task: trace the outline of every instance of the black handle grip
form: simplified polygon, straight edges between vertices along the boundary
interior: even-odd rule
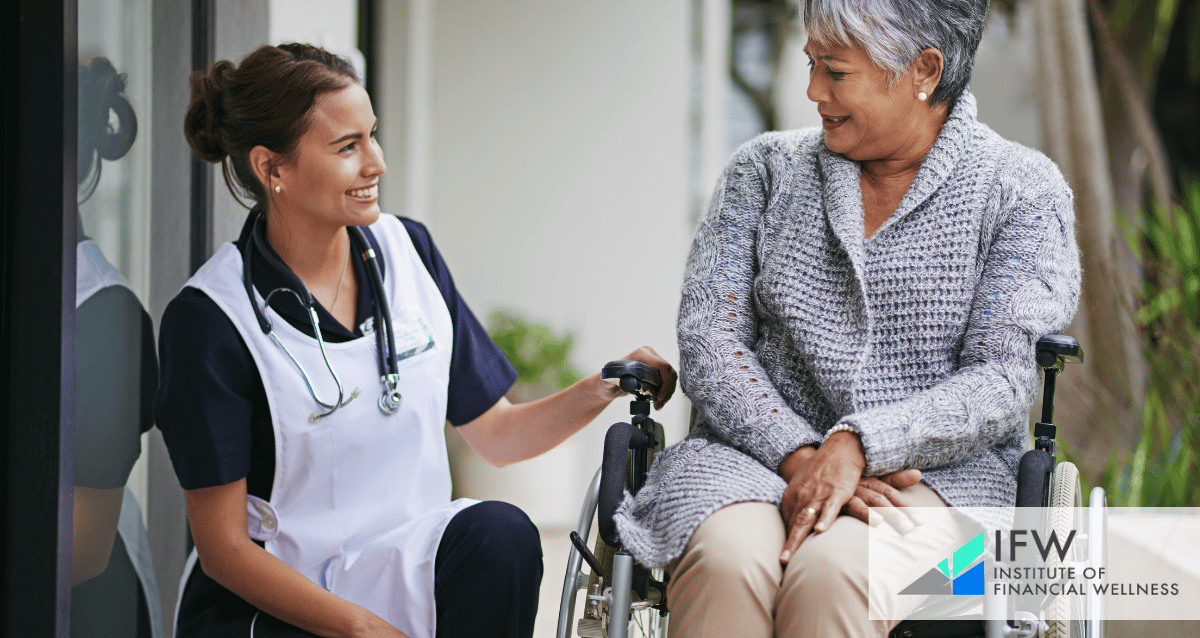
[[[616,379],[622,390],[628,393],[641,392],[651,395],[655,395],[662,384],[661,376],[657,370],[650,365],[637,361],[620,360],[607,363],[602,369],[602,380]]]
[[[575,531],[571,531],[569,537],[572,543],[581,556],[588,564],[594,574],[601,578],[605,578],[605,572],[598,559],[588,547],[580,535]]]
[[[1074,338],[1068,335],[1058,334],[1052,334],[1041,337],[1036,344],[1036,356],[1038,364],[1044,368],[1048,368],[1056,365],[1058,359],[1062,358],[1066,363],[1081,363],[1084,357],[1082,348]]]
[[[627,471],[628,453],[630,449],[643,447],[651,443],[651,438],[644,432],[629,423],[617,423],[609,428],[605,440],[600,484],[598,521],[600,536],[609,546],[616,547],[620,544],[613,517],[624,493]]]

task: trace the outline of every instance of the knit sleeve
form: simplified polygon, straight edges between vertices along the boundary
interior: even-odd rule
[[[1027,426],[1027,414],[1036,395],[1038,374],[1035,359],[1035,343],[1040,337],[1065,330],[1075,312],[1080,296],[1080,267],[1075,235],[1071,192],[1054,165],[1043,157],[1034,172],[1045,187],[1013,195],[1000,195],[1012,202],[986,254],[956,372],[929,389],[898,402],[845,416],[841,421],[854,425],[861,433],[869,475],[880,475],[906,468],[927,469],[961,462],[1021,433]]]
[[[790,408],[768,377],[753,348],[758,334],[758,319],[752,299],[752,286],[759,267],[755,254],[757,228],[770,196],[763,176],[764,166],[752,141],[737,154],[718,182],[709,210],[701,222],[688,258],[677,328],[680,353],[680,385],[701,412],[701,425],[715,438],[747,454],[774,471],[786,455],[800,447],[821,441],[813,427]]]

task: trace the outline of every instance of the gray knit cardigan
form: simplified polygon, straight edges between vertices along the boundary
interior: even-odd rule
[[[899,207],[869,240],[865,240],[859,165],[827,150],[819,129],[764,134],[741,147],[721,177],[689,254],[678,321],[681,385],[701,414],[687,438],[658,455],[643,490],[621,504],[616,520],[622,543],[641,563],[658,567],[680,555],[695,528],[716,509],[742,501],[779,502],[786,483],[775,473],[783,457],[803,445],[818,444],[833,425],[848,422],[860,430],[869,476],[918,467],[930,487],[952,506],[1004,507],[1015,503],[1017,465],[1028,444],[1027,415],[1038,389],[1034,345],[1039,336],[1064,330],[1076,309],[1081,281],[1071,193],[1057,167],[1041,153],[1003,139],[976,119],[975,99],[968,92],[959,99]]]

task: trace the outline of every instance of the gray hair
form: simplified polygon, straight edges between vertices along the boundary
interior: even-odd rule
[[[899,81],[923,49],[937,48],[943,54],[944,64],[941,80],[930,98],[930,105],[946,102],[953,103],[965,91],[970,78],[976,51],[981,38],[988,7],[988,0],[804,0],[804,25],[810,39],[823,45],[861,47],[876,64],[890,74],[892,83]]]

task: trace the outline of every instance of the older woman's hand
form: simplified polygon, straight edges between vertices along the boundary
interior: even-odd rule
[[[786,564],[811,531],[824,532],[856,493],[866,463],[858,436],[849,432],[835,432],[814,453],[801,448],[784,460],[780,467],[781,474],[789,481],[781,502],[781,510],[788,534],[779,562]]]
[[[854,495],[843,508],[844,513],[871,525],[875,525],[881,521],[886,521],[902,534],[909,532],[921,521],[914,511],[897,509],[911,507],[911,504],[900,491],[919,483],[922,475],[918,469],[906,469],[881,477],[864,477],[860,479]],[[877,514],[875,518],[870,517],[872,513]]]

